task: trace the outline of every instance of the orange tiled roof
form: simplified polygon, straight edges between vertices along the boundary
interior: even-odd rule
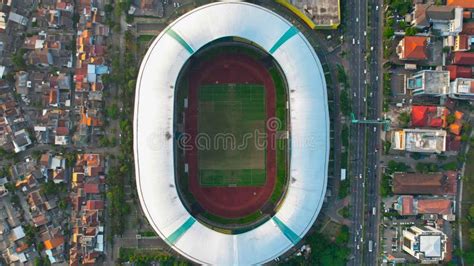
[[[447,0],[446,6],[459,6],[465,8],[465,9],[470,8],[474,8],[474,1],[472,0]]]
[[[462,128],[461,124],[458,123],[454,123],[449,126],[449,131],[454,134],[456,135],[460,135],[461,131],[461,126]]]
[[[420,60],[427,59],[426,48],[427,41],[428,37],[412,36],[406,36],[403,40],[403,46],[404,50],[402,58],[405,59],[415,59]]]
[[[60,236],[62,237],[58,237],[54,238],[44,241],[44,245],[45,249],[50,250],[55,248],[63,244],[64,244],[64,237]]]
[[[418,200],[418,213],[422,213],[420,214],[427,213],[446,214],[450,214],[451,212],[451,204],[452,204],[451,200],[445,199],[424,199],[422,200]]]

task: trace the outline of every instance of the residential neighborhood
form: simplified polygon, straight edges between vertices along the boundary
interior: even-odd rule
[[[105,215],[106,158],[103,151],[93,152],[105,130],[104,126],[105,116],[103,93],[105,89],[102,77],[110,72],[107,57],[107,43],[110,32],[109,26],[105,24],[104,1],[5,1],[1,4],[2,20],[0,27],[1,66],[0,111],[1,195],[0,248],[2,265],[44,265],[48,264],[95,265],[105,258]]]
[[[437,1],[421,0],[386,7],[384,11],[385,28],[383,33],[384,53],[384,116],[391,121],[391,129],[382,134],[383,148],[382,162],[384,166],[381,182],[382,221],[380,246],[382,262],[390,264],[403,263],[446,264],[472,265],[473,239],[467,233],[473,225],[468,211],[471,206],[465,189],[470,186],[474,172],[472,167],[474,138],[472,131],[473,121],[474,78],[472,70],[474,65],[474,33],[471,29],[474,25],[474,2],[458,0]]]
[[[4,0],[0,2],[0,265],[162,265],[220,264],[241,264],[248,259],[256,264],[282,265],[474,265],[474,0],[301,0],[251,1],[175,0]],[[217,103],[193,103],[193,98],[203,97],[190,81],[208,66],[216,76],[211,78],[200,77],[203,86],[230,90],[260,82],[274,86],[252,110],[263,106],[260,116],[268,120],[248,123],[270,128],[272,118],[284,117],[273,139],[287,145],[288,152],[268,149],[260,159],[253,150],[248,151],[252,166],[262,163],[261,183],[239,182],[235,168],[221,174],[224,158],[216,156],[205,162],[216,182],[204,183],[191,177],[200,178],[199,158],[203,153],[178,152],[181,139],[201,133],[203,121],[218,129],[240,130],[240,126],[225,126],[238,120],[233,112],[221,118],[219,112],[209,111],[210,120],[198,120],[198,110],[213,110]],[[231,205],[247,204],[238,197],[258,198],[266,185],[270,191],[262,206],[242,216],[210,199],[212,195]],[[213,232],[213,237],[203,246],[201,232]],[[243,71],[247,59],[256,61],[255,69]],[[207,60],[222,56],[215,69]],[[272,243],[254,248],[254,244],[271,239]],[[221,105],[234,112],[234,102]],[[205,13],[214,8],[222,8],[222,13]],[[312,146],[316,151],[297,153]],[[300,143],[298,137],[311,139]],[[205,199],[200,204],[195,196]],[[225,35],[229,31],[241,35]],[[254,115],[244,114],[251,121]]]

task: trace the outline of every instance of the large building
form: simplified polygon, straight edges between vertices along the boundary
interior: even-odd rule
[[[446,255],[447,249],[447,236],[441,231],[429,226],[425,226],[422,228],[413,226],[408,229],[403,230],[403,242],[402,249],[406,252],[419,260],[423,264],[435,264],[439,263],[443,261]]]
[[[457,78],[451,83],[450,92],[450,97],[455,99],[466,100],[474,100],[474,79],[470,78]]]
[[[340,0],[278,0],[276,1],[288,6],[289,2],[300,11],[295,13],[300,13],[308,18],[314,23],[314,27],[320,29],[336,29],[341,23]]]
[[[407,79],[407,88],[412,91],[412,95],[422,95],[439,96],[443,96],[448,94],[450,85],[449,71],[425,70],[418,72],[411,77]]]
[[[443,196],[445,195],[452,196],[457,193],[457,173],[454,171],[449,171],[445,173],[430,173],[426,174],[416,173],[394,173],[393,178],[393,186],[392,186],[394,194],[417,195],[436,195]]]
[[[134,125],[134,147],[138,193],[143,211],[154,229],[175,251],[198,264],[227,265],[247,265],[264,264],[282,255],[301,240],[315,222],[323,203],[326,190],[329,149],[329,124],[326,85],[321,64],[311,45],[295,26],[274,12],[253,4],[242,2],[216,2],[196,9],[180,17],[165,29],[153,42],[143,60],[137,80]],[[249,153],[231,151],[227,153],[206,150],[207,146],[191,145],[188,151],[184,136],[196,140],[199,133],[207,132],[207,138],[222,129],[240,130],[241,126],[267,129],[266,139],[286,143],[292,150],[281,153],[288,160],[285,165],[271,163],[275,155],[274,147],[265,147],[262,152],[255,150]],[[246,49],[246,56],[236,56],[232,54],[216,55],[229,45],[234,45],[231,50]],[[251,217],[256,215],[259,219],[241,229],[234,218]],[[287,181],[284,187],[275,180],[275,176],[282,173]],[[215,220],[223,219],[237,225],[230,229]],[[239,160],[230,160],[234,168],[229,171],[227,159],[237,154]],[[249,209],[247,200],[240,201],[245,196],[253,207]],[[189,181],[188,186],[181,184],[182,179]],[[286,114],[286,120],[274,119]],[[270,70],[265,68],[270,64],[275,65]],[[215,117],[221,123],[211,123]],[[292,126],[282,130],[285,123]],[[250,172],[251,179],[244,180]],[[278,201],[272,203],[274,194]],[[228,140],[229,135],[220,136]],[[258,60],[253,57],[259,53]]]
[[[404,129],[402,130],[397,130],[392,132],[392,145],[393,149],[398,150],[402,150],[410,152],[429,153],[441,153],[446,151],[446,142],[447,132],[444,130],[422,129]]]

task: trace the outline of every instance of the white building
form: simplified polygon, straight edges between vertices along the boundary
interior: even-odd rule
[[[474,100],[474,79],[460,78],[458,78],[451,82],[450,91],[450,97],[455,99],[466,100]]]
[[[424,70],[416,73],[411,77],[407,79],[407,88],[412,91],[413,96],[420,95],[443,96],[449,94],[450,80],[449,71],[428,70]]]
[[[445,255],[446,251],[447,240],[447,236],[441,231],[429,226],[424,226],[423,228],[412,226],[409,229],[403,230],[403,234],[402,249],[406,252],[419,260],[423,264],[437,264],[444,260]]]
[[[446,138],[447,134],[445,130],[423,129],[405,129],[401,130],[397,130],[392,132],[392,148],[396,150],[404,150],[409,152],[432,153],[440,153],[446,151]]]
[[[255,265],[267,263],[280,256],[300,241],[312,226],[318,215],[324,200],[327,182],[329,147],[329,124],[326,86],[323,69],[317,55],[308,41],[291,23],[275,13],[262,7],[247,2],[216,2],[195,9],[176,20],[156,37],[143,60],[137,80],[134,125],[134,147],[138,193],[143,210],[153,228],[174,250],[198,264],[225,265]],[[288,185],[285,197],[278,210],[271,218],[252,230],[239,234],[230,234],[217,231],[201,223],[191,215],[181,201],[176,188],[174,154],[174,105],[175,85],[180,71],[186,62],[195,52],[210,42],[229,36],[244,38],[256,44],[273,56],[280,66],[288,82],[289,115],[292,130],[290,139],[291,149],[289,172],[293,181]],[[312,145],[300,145],[309,141]]]

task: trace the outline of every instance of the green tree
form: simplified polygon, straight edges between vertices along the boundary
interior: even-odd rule
[[[393,27],[388,26],[384,27],[383,35],[385,39],[389,39],[393,37],[395,33],[394,29],[392,28]]]
[[[456,119],[454,114],[450,114],[447,116],[447,120],[446,120],[448,124],[450,124],[454,123]]]
[[[26,63],[24,57],[27,51],[26,49],[22,48],[20,48],[12,57],[12,62],[17,70],[22,70],[26,68]]]
[[[413,36],[417,34],[417,29],[413,27],[408,27],[410,28],[406,28],[405,33],[406,36]]]
[[[408,127],[411,120],[411,117],[409,113],[407,112],[402,112],[402,114],[401,112],[399,116],[399,120],[402,128],[403,126],[404,128]]]

